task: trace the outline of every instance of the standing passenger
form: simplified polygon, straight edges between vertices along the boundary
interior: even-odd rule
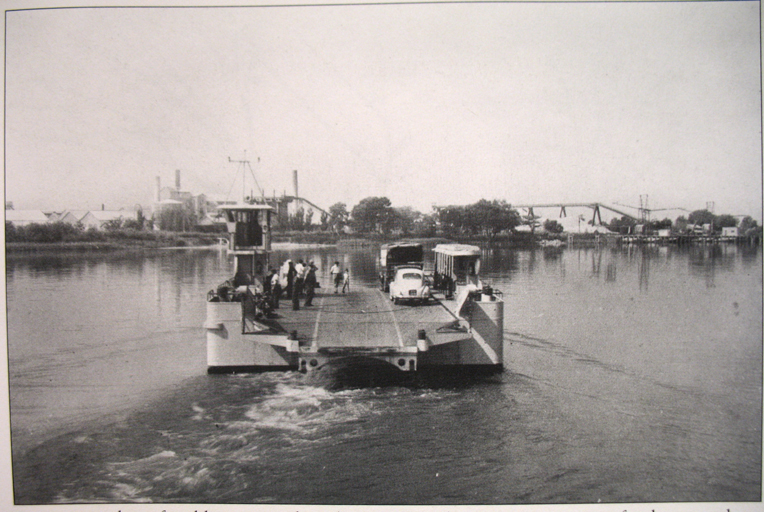
[[[296,282],[296,275],[297,273],[294,265],[290,261],[290,265],[288,273],[288,287],[290,288],[292,301],[292,310],[299,310],[299,291]]]
[[[296,289],[298,296],[301,296],[303,292],[303,287],[306,268],[301,258],[295,266],[295,272],[296,270],[295,279],[295,283]]]
[[[336,260],[330,270],[330,275],[335,287],[335,294],[338,293],[339,286],[341,279],[341,273],[338,260],[337,262]]]
[[[304,283],[305,288],[306,292],[306,300],[304,306],[308,307],[312,305],[312,301],[314,296],[317,282],[316,275],[316,267],[311,263],[308,267],[307,272]]]
[[[272,277],[274,272],[271,266],[269,266],[266,274],[263,280],[263,294],[270,294],[272,287]]]
[[[272,276],[271,281],[272,290],[273,304],[274,309],[279,309],[279,301],[282,291],[279,273],[275,272]]]
[[[286,279],[287,277],[286,294],[287,298],[292,298],[294,289],[296,270],[295,272],[295,267],[292,261],[288,259],[287,266]]]

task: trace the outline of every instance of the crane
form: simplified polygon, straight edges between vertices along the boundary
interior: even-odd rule
[[[644,195],[640,195],[640,206],[638,207],[633,206],[621,203],[614,203],[619,205],[637,210],[641,222],[644,223],[650,222],[651,212],[674,210],[690,211],[686,209],[679,207],[664,208],[650,209],[648,206],[648,195],[646,194]]]

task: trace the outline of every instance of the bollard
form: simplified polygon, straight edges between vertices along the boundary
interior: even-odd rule
[[[426,331],[423,329],[419,329],[417,336],[417,350],[423,352],[429,350],[429,346],[426,335]]]

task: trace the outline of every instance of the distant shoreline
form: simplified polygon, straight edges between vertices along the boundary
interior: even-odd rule
[[[5,244],[5,249],[7,254],[14,253],[25,253],[63,251],[70,252],[105,252],[131,250],[162,249],[163,248],[179,248],[190,247],[186,245],[179,245],[172,243],[163,243],[139,241],[129,241],[123,242],[106,241],[102,242],[13,242]],[[211,246],[215,244],[202,244]]]
[[[221,237],[217,235],[198,234],[179,236],[175,235],[140,238],[114,237],[103,240],[89,241],[36,242],[32,241],[6,242],[5,247],[6,253],[25,253],[58,251],[77,252],[104,252],[134,250],[147,250],[169,248],[175,248],[215,246]]]
[[[108,239],[95,241],[34,242],[32,241],[6,242],[5,247],[6,254],[22,254],[59,252],[63,251],[69,253],[134,251],[169,249],[212,248],[218,246],[221,238],[228,238],[224,233],[157,233],[157,235],[138,238],[106,235]],[[344,237],[335,233],[315,232],[306,233],[273,233],[272,244],[274,248],[281,249],[327,246],[350,247],[379,244],[403,239],[425,243],[444,243],[448,241],[462,243],[484,243],[489,242],[506,243],[518,247],[529,247],[548,237],[525,234],[509,236],[500,236],[493,240],[476,237],[449,239],[439,237],[371,236],[357,235],[353,237]]]

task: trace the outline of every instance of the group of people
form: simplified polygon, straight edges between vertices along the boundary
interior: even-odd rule
[[[284,296],[292,301],[292,309],[300,310],[300,298],[305,297],[303,307],[311,307],[315,294],[315,290],[319,285],[316,274],[317,268],[313,261],[306,264],[301,258],[296,263],[291,260],[286,260],[282,266],[277,269],[270,267],[268,275],[264,283],[264,291],[272,297],[273,308],[278,310],[280,297]],[[330,274],[335,288],[335,293],[339,293],[340,285],[342,286],[342,294],[350,290],[350,276],[348,268],[342,271],[336,260],[330,270]]]
[[[282,294],[292,300],[292,306],[294,310],[299,310],[301,297],[305,297],[304,306],[311,306],[315,293],[315,289],[318,285],[316,274],[317,267],[312,261],[306,265],[301,258],[296,264],[289,259],[277,270],[270,267],[266,283],[266,291],[270,293],[273,299],[273,307],[277,309]]]
[[[342,292],[343,294],[350,290],[350,283],[349,285],[350,278],[349,269],[346,268],[343,272],[341,269],[338,261],[335,261],[333,266],[331,267],[330,272],[331,277],[334,284],[335,289],[334,293],[337,294],[341,283],[342,285]]]

